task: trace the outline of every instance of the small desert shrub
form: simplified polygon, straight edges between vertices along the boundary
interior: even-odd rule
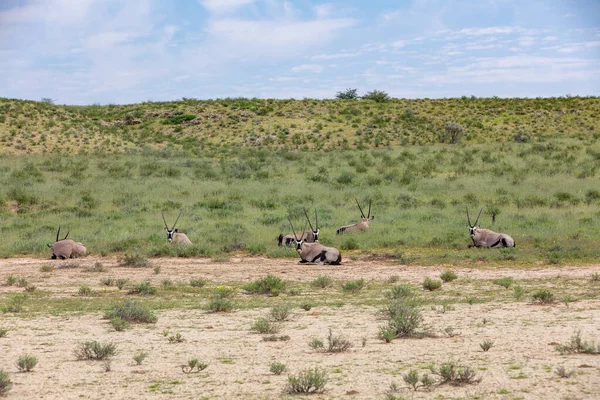
[[[156,294],[157,290],[155,287],[153,287],[149,281],[145,281],[140,283],[136,285],[128,291],[128,294],[150,295],[152,295]]]
[[[103,367],[105,372],[110,372],[111,370],[112,364],[112,360],[109,358],[103,360]]]
[[[281,375],[286,369],[286,365],[280,362],[275,361],[270,364],[270,372],[276,375]]]
[[[268,336],[264,336],[263,338],[263,341],[271,342],[278,341],[288,341],[290,340],[290,336],[288,335],[272,335]]]
[[[309,346],[315,350],[320,350],[329,353],[335,353],[342,352],[346,351],[352,347],[352,343],[345,338],[341,336],[333,334],[331,329],[329,329],[329,333],[327,339],[327,348],[321,339],[313,339],[310,343],[309,341]]]
[[[108,287],[115,285],[115,279],[112,277],[108,277],[100,280],[100,283],[105,286],[110,286]]]
[[[96,341],[87,341],[78,345],[74,352],[75,355],[78,360],[103,360],[112,356],[116,354],[117,346],[112,343],[102,344]]]
[[[30,355],[23,355],[18,358],[16,365],[20,372],[28,372],[32,371],[35,366],[36,366],[38,361],[37,357]]]
[[[311,282],[312,286],[320,288],[324,288],[332,286],[333,282],[333,281],[330,277],[326,276],[319,276]]]
[[[133,359],[136,363],[136,365],[141,365],[148,355],[148,353],[144,351],[138,351],[133,357]]]
[[[27,287],[29,285],[28,281],[24,278],[19,278],[16,283],[17,286],[20,287]]]
[[[45,264],[41,266],[40,269],[41,272],[53,272],[55,269],[54,265],[50,264]]]
[[[496,279],[492,282],[495,284],[503,287],[507,289],[514,283],[514,279],[511,277],[503,277],[501,278]]]
[[[417,391],[420,387],[424,387],[428,388],[432,386],[435,382],[427,373],[422,376],[419,376],[418,371],[414,369],[403,375],[403,380],[412,390]]]
[[[190,280],[190,286],[198,288],[202,288],[203,287],[207,284],[207,279],[197,278],[195,279]]]
[[[158,265],[154,267],[153,270],[155,275],[156,275],[160,274],[161,270],[161,266],[158,266]]]
[[[456,273],[450,270],[447,270],[440,274],[440,279],[444,282],[450,282],[456,279],[457,279],[457,277]]]
[[[483,341],[485,342],[480,343],[480,346],[484,352],[486,352],[491,348],[493,347],[494,343],[495,342],[488,340]]]
[[[460,142],[464,134],[464,128],[460,124],[453,122],[447,122],[445,125],[445,129],[444,133],[440,134],[440,142],[443,143],[455,144]]]
[[[128,279],[124,278],[118,278],[120,279],[116,279],[115,284],[119,290],[122,290],[128,282]]]
[[[342,284],[342,291],[346,293],[357,293],[364,288],[365,284],[365,283],[364,279],[358,279],[360,280],[352,281],[348,281]]]
[[[284,321],[288,319],[290,315],[291,307],[287,305],[279,305],[272,307],[269,313],[269,318],[274,321]]]
[[[314,305],[312,302],[306,301],[302,303],[299,305],[301,306],[299,307],[306,311],[312,310],[310,309],[315,306]]]
[[[34,292],[36,290],[36,286],[32,285],[28,285],[25,287],[25,291],[28,292]]]
[[[423,283],[423,288],[430,291],[433,291],[441,288],[442,284],[442,282],[438,280],[435,280],[430,278],[426,278]]]
[[[110,319],[110,323],[113,328],[117,331],[123,331],[127,329],[130,325],[131,324],[127,321],[119,317],[114,317]]]
[[[57,268],[60,269],[73,269],[80,268],[81,264],[77,261],[66,261],[57,265]]]
[[[592,282],[600,282],[600,273],[596,272],[591,275],[590,280]]]
[[[175,285],[171,279],[164,279],[161,283],[163,289],[167,290],[171,290],[175,289]]]
[[[516,300],[518,300],[522,299],[525,293],[524,289],[519,285],[518,285],[513,288],[513,295]]]
[[[481,378],[477,377],[475,371],[471,368],[467,366],[462,366],[458,365],[453,362],[448,362],[440,364],[442,365],[438,368],[432,365],[431,372],[437,375],[441,378],[440,384],[445,384],[447,383],[453,386],[462,386],[468,384],[476,384],[480,382]]]
[[[8,286],[12,286],[16,284],[17,280],[17,278],[16,277],[12,275],[8,275],[6,279],[6,285]]]
[[[94,296],[95,293],[94,292],[89,286],[85,285],[84,285],[79,288],[78,293],[79,296],[85,296],[87,297]]]
[[[12,382],[10,379],[9,374],[4,371],[4,370],[0,369],[0,396],[2,396],[9,392],[12,387]]]
[[[228,312],[234,309],[234,304],[230,299],[213,296],[210,300],[206,307],[207,311],[212,312]]]
[[[7,335],[8,329],[0,329],[0,338],[8,336]]]
[[[572,377],[575,373],[575,370],[567,371],[565,367],[563,366],[558,366],[555,371],[556,375],[562,378],[568,378]]]
[[[276,276],[269,274],[265,278],[254,281],[247,284],[242,288],[251,293],[263,294],[267,294],[273,296],[278,296],[285,288],[286,284],[287,283],[280,278]]]
[[[106,272],[107,270],[102,263],[98,262],[95,262],[93,266],[89,267],[84,269],[85,272],[98,272],[96,273],[102,272]]]
[[[595,342],[590,342],[584,341],[581,337],[581,332],[577,331],[572,337],[569,343],[556,345],[555,350],[562,354],[582,353],[587,354],[600,354],[600,345],[596,346]]]
[[[381,328],[380,329],[379,337],[387,342],[387,339],[392,332],[395,337],[409,337],[417,335],[417,329],[422,326],[423,318],[419,309],[419,308],[414,305],[401,300],[395,300],[388,304],[382,313],[389,316],[388,325]]]
[[[236,292],[236,289],[232,287],[221,285],[214,287],[212,290],[213,297],[221,298],[223,299],[232,297]]]
[[[28,295],[25,293],[20,293],[9,297],[8,303],[2,308],[2,311],[5,312],[18,313],[23,311],[25,302],[28,298]]]
[[[125,254],[120,261],[119,266],[124,267],[143,268],[150,267],[151,263],[147,259],[142,256],[138,254]]]
[[[168,337],[169,344],[170,343],[180,343],[185,341],[184,337],[179,333],[174,334],[176,335],[172,335]]]
[[[208,364],[200,362],[198,359],[189,359],[186,365],[182,365],[182,371],[187,374],[197,372],[195,373],[200,372],[207,368]]]
[[[262,334],[272,334],[280,332],[281,327],[280,325],[272,322],[267,318],[261,317],[256,320],[253,324],[251,328],[252,331]]]
[[[550,290],[546,289],[541,289],[533,294],[532,296],[532,300],[536,303],[541,304],[550,304],[554,303],[555,299],[554,295]]]
[[[295,375],[289,375],[288,378],[287,392],[291,394],[298,393],[304,394],[313,393],[322,393],[325,389],[328,379],[325,369],[316,367],[304,370]]]
[[[414,290],[412,285],[408,284],[404,284],[402,285],[398,285],[391,288],[390,292],[387,293],[387,296],[392,299],[403,299],[410,298],[414,296]]]
[[[125,300],[124,303],[113,308],[105,314],[105,318],[110,319],[117,317],[129,322],[136,323],[154,323],[157,321],[157,317],[149,308],[134,301]]]

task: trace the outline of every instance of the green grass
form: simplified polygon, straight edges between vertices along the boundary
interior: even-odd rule
[[[201,102],[187,101],[120,106],[69,107],[0,99],[9,116],[0,127],[0,216],[7,234],[0,244],[0,257],[51,255],[45,244],[53,242],[57,226],[71,231],[70,237],[85,244],[90,255],[118,254],[127,266],[147,265],[147,258],[160,256],[225,258],[230,253],[297,258],[293,248],[278,248],[276,238],[280,232],[289,233],[288,215],[296,225],[304,224],[301,206],[318,209],[322,243],[342,249],[344,258],[379,254],[404,264],[474,264],[479,262],[528,265],[539,260],[555,264],[596,262],[600,222],[600,191],[597,186],[600,151],[598,137],[597,98],[565,98],[557,99],[491,99],[393,100],[385,103],[318,101],[259,101],[240,99]],[[473,210],[485,205],[480,226],[512,235],[518,246],[514,250],[467,249],[469,240],[464,209],[468,205]],[[336,228],[359,220],[354,197],[365,203],[372,198],[376,217],[368,233],[335,236]],[[191,239],[193,246],[169,246],[160,214],[176,215],[180,209],[184,211],[177,227]],[[180,115],[220,114],[220,121],[184,126],[178,135],[160,121]],[[465,126],[464,142],[456,145],[439,144],[437,138],[448,119]],[[513,131],[527,130],[533,142],[516,144],[512,139]],[[38,128],[51,119],[58,122],[40,143]],[[141,124],[112,126],[131,117]],[[411,108],[415,117],[403,118],[406,108]],[[324,126],[318,133],[312,131],[318,122]],[[239,114],[256,113],[245,121]],[[296,113],[306,114],[307,118],[288,117]],[[26,150],[16,149],[18,139]]]

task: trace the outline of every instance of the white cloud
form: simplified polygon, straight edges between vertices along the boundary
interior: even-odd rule
[[[200,4],[211,12],[217,14],[230,13],[234,12],[247,5],[255,2],[257,0],[199,0]]]
[[[342,52],[338,53],[330,54],[325,54],[313,56],[310,58],[313,60],[325,60],[338,59],[356,57],[362,54],[360,53],[362,52]]]
[[[397,48],[404,47],[406,45],[407,41],[405,40],[397,40],[391,44],[391,46]]]
[[[291,72],[296,72],[294,73],[301,72],[306,72],[321,73],[323,70],[323,66],[318,64],[304,64],[291,68]]]
[[[355,21],[347,18],[339,19],[324,19],[309,21],[292,21],[280,20],[258,21],[235,19],[220,19],[211,21],[206,30],[212,37],[217,46],[230,52],[232,56],[243,54],[248,57],[275,57],[283,55],[298,55],[298,51],[308,47],[320,45],[330,40],[340,31],[353,25]]]

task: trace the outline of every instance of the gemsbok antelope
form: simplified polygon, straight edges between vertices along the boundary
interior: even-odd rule
[[[293,227],[291,220],[288,218],[291,227],[295,237],[296,250],[300,257],[301,258],[300,263],[315,263],[335,265],[339,265],[342,259],[340,251],[338,249],[330,247],[326,247],[319,243],[318,242],[310,243],[305,242],[302,238],[298,238]],[[318,224],[316,228],[318,231]]]
[[[172,228],[169,228],[163,213],[162,214],[168,240],[169,243],[174,244],[192,245],[192,243],[189,239],[185,233],[179,232],[175,227],[179,219],[182,214],[181,210]]]
[[[318,242],[319,229],[315,230],[311,227],[311,231],[303,231],[300,236],[300,239],[303,239],[305,242],[310,243]],[[295,241],[295,236],[290,234],[284,236],[282,232],[278,237],[278,246],[283,246],[283,245],[287,246],[294,245]],[[308,219],[308,216],[304,207],[303,209]],[[316,209],[315,214],[316,216]]]
[[[346,226],[342,226],[341,228],[337,229],[336,234],[367,231],[369,230],[369,224],[374,218],[374,216],[371,216],[371,200],[369,200],[369,207],[368,214],[366,217],[357,199],[355,200],[361,213],[361,221],[355,224]]]
[[[482,229],[477,224],[483,208],[481,208],[477,218],[475,224],[471,225],[468,208],[467,206],[466,210],[468,225],[470,233],[470,237],[473,243],[473,244],[468,247],[516,247],[515,241],[509,235],[502,233],[498,233],[488,229]]]
[[[63,239],[59,239],[60,229],[60,225],[57,232],[55,244],[47,244],[48,247],[51,248],[53,253],[51,259],[65,259],[82,257],[86,255],[86,247],[81,243],[67,238],[70,232],[68,232]]]

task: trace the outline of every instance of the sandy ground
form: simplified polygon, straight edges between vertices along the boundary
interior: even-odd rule
[[[384,324],[377,307],[362,305],[343,305],[339,307],[316,307],[308,311],[295,309],[280,334],[290,336],[290,341],[265,342],[262,335],[250,332],[250,327],[257,318],[267,314],[268,308],[235,311],[230,313],[208,313],[202,310],[176,309],[160,312],[157,324],[135,326],[123,332],[115,332],[100,313],[22,314],[0,313],[0,328],[9,329],[7,336],[0,339],[0,367],[9,373],[14,385],[7,397],[56,399],[79,398],[180,398],[271,399],[291,397],[284,392],[288,374],[319,365],[330,374],[326,392],[310,398],[383,399],[391,383],[395,383],[402,388],[396,395],[407,399],[454,398],[481,399],[600,399],[600,355],[561,355],[553,349],[556,343],[567,343],[577,330],[585,340],[600,342],[600,283],[595,283],[596,298],[574,302],[568,307],[560,302],[550,306],[533,305],[527,301],[489,301],[483,304],[457,303],[443,313],[440,308],[424,307],[423,312],[425,322],[437,336],[420,339],[397,339],[388,345],[377,338],[378,328]],[[152,279],[155,283],[167,278],[177,282],[202,277],[216,283],[248,282],[270,273],[291,281],[312,281],[316,276],[326,275],[340,281],[363,278],[370,281],[384,281],[394,275],[419,285],[425,276],[436,277],[447,267],[398,266],[379,261],[349,261],[341,266],[298,265],[295,260],[277,260],[257,258],[237,259],[217,263],[203,259],[153,259],[153,264],[162,266],[160,274],[154,276],[151,269],[114,268],[118,261],[112,258],[80,260],[80,268],[58,269],[51,273],[39,272],[43,264],[60,265],[60,261],[25,259],[0,260],[0,282],[4,283],[9,275],[24,277],[40,290],[51,292],[52,296],[72,298],[83,283],[98,289],[100,277],[126,277],[132,280]],[[575,291],[581,286],[590,285],[589,277],[600,270],[599,266],[546,266],[502,268],[480,265],[470,268],[452,268],[461,278],[475,283],[510,275],[516,280],[541,280],[567,276]],[[456,387],[441,385],[429,390],[408,391],[401,375],[414,368],[424,373],[428,364],[451,361],[473,367],[482,379],[479,384]],[[110,372],[106,372],[102,361],[77,361],[72,353],[77,344],[86,340],[117,343],[119,352],[112,360]],[[313,337],[325,338],[330,328],[350,341],[354,346],[347,352],[332,354],[317,352],[307,345]],[[14,361],[24,353],[36,355],[40,361],[32,373],[19,373]],[[202,373],[184,374],[180,366],[193,357],[210,364]],[[289,371],[279,376],[268,372],[272,360],[285,363]],[[86,273],[82,268],[101,261],[110,271],[102,273]],[[136,365],[132,358],[138,349],[150,353],[142,365]],[[162,333],[181,333],[186,341],[171,344]],[[559,378],[555,372],[559,365],[576,372],[569,378]],[[22,292],[23,288],[0,286],[0,295]],[[490,339],[495,345],[484,353],[478,344]],[[446,327],[452,327],[456,336],[442,334]]]

